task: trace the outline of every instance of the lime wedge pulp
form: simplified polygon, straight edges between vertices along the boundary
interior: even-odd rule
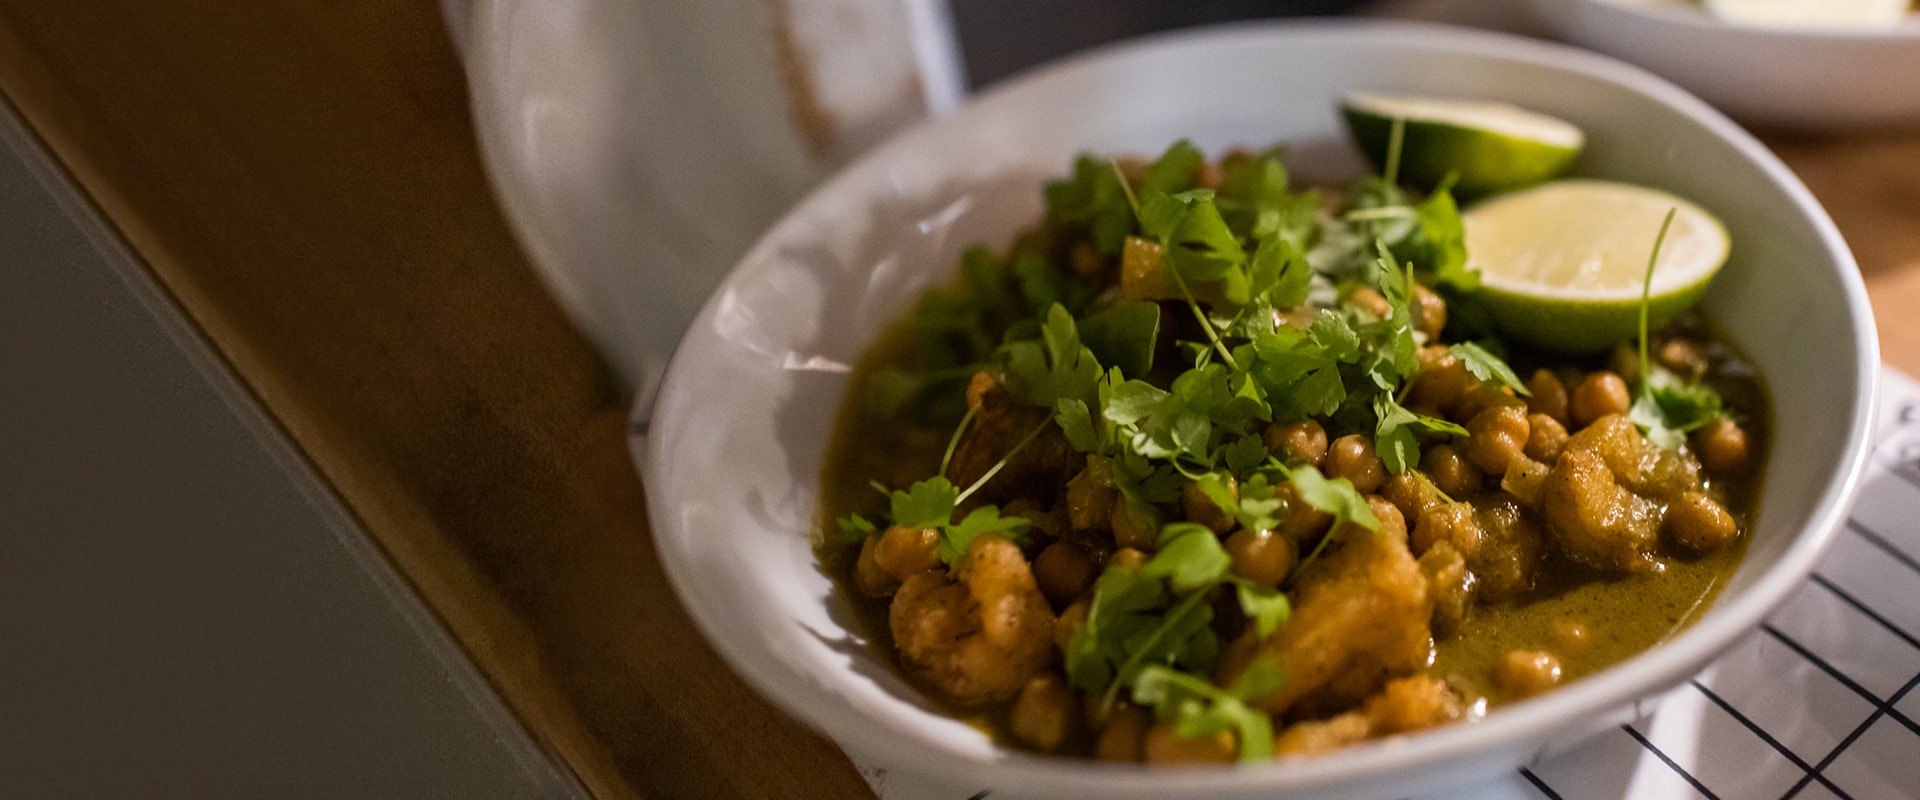
[[[1563,353],[1592,353],[1637,336],[1641,296],[1648,262],[1664,216],[1673,209],[1676,217],[1661,246],[1651,283],[1649,325],[1656,329],[1697,303],[1728,256],[1731,242],[1721,222],[1693,203],[1664,192],[1627,183],[1585,179],[1557,181],[1494,198],[1470,208],[1463,214],[1468,265],[1482,272],[1484,306],[1508,335],[1534,346]]]
[[[1405,120],[1397,180],[1430,190],[1450,173],[1456,174],[1455,191],[1465,196],[1476,196],[1538,183],[1560,174],[1580,152],[1585,139],[1581,129],[1562,120],[1505,103],[1471,100],[1355,93],[1344,97],[1339,106],[1354,140],[1378,169],[1386,170],[1394,120]]]

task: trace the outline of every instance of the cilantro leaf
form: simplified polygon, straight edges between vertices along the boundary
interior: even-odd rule
[[[1225,478],[1220,473],[1207,473],[1195,479],[1196,486],[1215,506],[1232,516],[1241,527],[1250,530],[1271,530],[1279,525],[1278,513],[1284,502],[1277,497],[1277,489],[1264,474],[1256,473],[1240,484],[1237,492],[1229,487]],[[1268,454],[1263,443],[1256,435],[1240,440],[1257,443],[1260,449],[1260,461],[1264,463]]]
[[[1158,304],[1145,301],[1123,301],[1079,320],[1079,337],[1100,364],[1118,368],[1125,375],[1145,376],[1151,369],[1160,326],[1160,308]]]
[[[1148,196],[1142,201],[1139,219],[1142,234],[1160,241],[1164,249],[1163,264],[1176,281],[1192,291],[1199,285],[1216,284],[1222,298],[1235,305],[1244,305],[1251,300],[1249,279],[1245,269],[1246,253],[1222,218],[1209,190],[1193,190],[1175,194],[1156,194]]]
[[[1247,372],[1261,383],[1272,409],[1271,417],[1293,419],[1333,413],[1346,399],[1347,393],[1339,364],[1357,362],[1361,356],[1360,340],[1356,331],[1338,314],[1324,310],[1306,332],[1291,327],[1254,337],[1249,348],[1253,358]]]
[[[1529,396],[1530,392],[1521,381],[1511,367],[1502,359],[1475,342],[1467,341],[1450,346],[1449,351],[1455,358],[1459,359],[1468,371],[1482,380],[1498,380],[1522,396]]]
[[[1249,435],[1233,439],[1222,445],[1217,454],[1217,460],[1222,463],[1235,475],[1244,476],[1251,474],[1255,469],[1264,464],[1269,454],[1264,442],[1258,435]]]
[[[989,505],[973,509],[961,522],[942,526],[938,544],[938,552],[943,562],[950,564],[964,554],[978,535],[985,533],[996,533],[1016,544],[1023,544],[1031,522],[1021,517],[1002,517],[996,507]]]
[[[1270,304],[1275,308],[1289,308],[1298,306],[1305,302],[1309,293],[1313,271],[1307,260],[1297,246],[1275,234],[1261,240],[1250,268],[1254,276],[1255,292],[1267,291]],[[1261,277],[1268,272],[1273,274],[1270,284]]]
[[[1677,449],[1685,445],[1685,433],[1704,425],[1724,413],[1720,397],[1708,386],[1687,383],[1652,362],[1648,355],[1650,299],[1651,285],[1660,250],[1678,209],[1669,209],[1654,241],[1645,275],[1639,311],[1639,358],[1642,376],[1637,394],[1629,410],[1629,418],[1643,429],[1648,439],[1665,449]]]
[[[1418,229],[1416,239],[1421,251],[1411,260],[1433,274],[1436,283],[1465,292],[1477,291],[1481,283],[1480,270],[1467,268],[1467,255],[1464,242],[1464,228],[1457,205],[1448,186],[1442,185],[1414,208]]]
[[[1370,530],[1377,530],[1379,523],[1364,498],[1347,478],[1328,479],[1316,468],[1309,464],[1285,470],[1298,496],[1309,505],[1334,517],[1336,529],[1340,524],[1351,523]]]
[[[894,524],[909,528],[934,528],[949,525],[959,496],[959,491],[946,477],[937,476],[915,483],[906,491],[893,491],[890,496],[890,511]]]
[[[1460,425],[1444,419],[1414,412],[1400,405],[1391,395],[1381,394],[1374,399],[1374,410],[1378,420],[1375,431],[1376,449],[1389,471],[1398,474],[1412,468],[1418,464],[1420,453],[1418,441],[1415,437],[1416,430],[1432,434],[1451,436],[1466,436],[1469,432]]]
[[[1061,222],[1088,226],[1098,252],[1109,255],[1119,253],[1126,237],[1134,232],[1135,216],[1124,186],[1108,161],[1083,155],[1076,159],[1072,176],[1065,180],[1050,183],[1044,188],[1048,215]]]
[[[1017,544],[1024,544],[1030,521],[1019,517],[1002,517],[995,506],[984,506],[973,509],[964,519],[956,523],[952,518],[961,493],[946,477],[937,476],[915,483],[906,491],[890,492],[890,513],[896,525],[916,529],[935,529],[938,533],[938,551],[943,562],[951,563],[962,555],[978,535],[988,532],[998,533]],[[856,518],[854,526],[864,525],[870,534],[874,526],[865,520]]]
[[[1142,569],[1143,574],[1165,579],[1174,593],[1185,594],[1217,585],[1224,579],[1231,567],[1231,559],[1215,534],[1205,526],[1189,522],[1167,524],[1162,530],[1157,553]]]
[[[1677,449],[1685,444],[1685,435],[1725,415],[1723,400],[1715,390],[1705,384],[1688,382],[1659,365],[1648,365],[1643,375],[1643,390],[1638,393],[1629,410],[1629,418],[1643,429],[1648,439],[1665,449]]]
[[[1282,149],[1274,148],[1257,156],[1229,156],[1222,161],[1222,179],[1216,202],[1230,228],[1238,235],[1256,240],[1275,235],[1297,248],[1304,248],[1314,232],[1320,203],[1317,190],[1290,195],[1288,174],[1281,162]]]
[[[1190,141],[1183,139],[1176,142],[1147,168],[1140,182],[1139,193],[1142,197],[1158,194],[1172,194],[1192,189],[1196,178],[1204,162],[1204,156]]]
[[[1253,623],[1256,636],[1263,638],[1272,634],[1278,627],[1286,622],[1290,615],[1290,604],[1285,594],[1275,589],[1268,589],[1246,581],[1236,581],[1236,595],[1242,610]]]
[[[1012,271],[1021,297],[1027,309],[1036,312],[1044,310],[1055,304],[1063,305],[1071,310],[1080,309],[1092,298],[1093,290],[1041,253],[1029,251],[1016,254],[1012,264]]]
[[[1279,685],[1278,668],[1268,659],[1258,659],[1232,689],[1223,690],[1200,678],[1155,664],[1142,669],[1132,683],[1131,694],[1134,702],[1154,707],[1157,719],[1174,722],[1176,736],[1188,738],[1230,731],[1235,732],[1242,763],[1257,763],[1272,759],[1272,720],[1266,713],[1250,706],[1247,701],[1273,692]]]
[[[1403,272],[1383,242],[1376,242],[1381,258],[1377,261],[1379,288],[1391,308],[1389,317],[1386,321],[1389,347],[1381,350],[1387,357],[1382,361],[1392,369],[1392,382],[1382,387],[1391,391],[1401,381],[1411,377],[1418,367],[1417,354],[1418,345],[1414,336],[1411,311],[1411,279]]]
[[[1049,307],[1039,341],[1014,341],[1002,346],[1000,352],[1009,394],[1021,404],[1052,408],[1062,399],[1077,399],[1090,405],[1097,401],[1099,380],[1104,372],[1097,358],[1081,343],[1077,327],[1071,314],[1060,304]]]
[[[858,542],[876,536],[880,533],[876,525],[856,512],[837,520],[837,526],[850,542]]]
[[[1145,640],[1160,623],[1159,607],[1164,603],[1166,593],[1162,581],[1141,575],[1139,570],[1113,567],[1105,570],[1097,579],[1086,622],[1070,639],[1066,653],[1066,671],[1070,684],[1083,690],[1104,691],[1112,685],[1119,666],[1130,659],[1129,643]]]
[[[1382,418],[1381,425],[1382,429],[1376,432],[1375,441],[1377,453],[1390,473],[1400,474],[1418,465],[1420,457],[1420,446],[1411,429],[1404,426],[1387,427],[1386,419]]]
[[[1076,398],[1065,398],[1058,401],[1055,408],[1054,421],[1059,426],[1070,445],[1080,452],[1093,453],[1102,449],[1106,441],[1099,427],[1094,421],[1090,410],[1085,402]]]

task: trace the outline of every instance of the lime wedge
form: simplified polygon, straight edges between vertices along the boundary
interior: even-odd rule
[[[1705,0],[1704,6],[1711,12],[1727,21],[1760,26],[1796,28],[1856,28],[1893,27],[1899,25],[1911,9],[1909,0]]]
[[[1558,175],[1577,155],[1585,142],[1582,130],[1562,120],[1504,103],[1470,100],[1355,93],[1345,96],[1339,105],[1353,139],[1378,169],[1386,170],[1394,119],[1405,119],[1398,181],[1430,189],[1450,173],[1457,173],[1456,191],[1464,196],[1475,196],[1538,183]]]
[[[1652,279],[1649,324],[1656,329],[1698,302],[1729,254],[1730,240],[1721,222],[1693,203],[1667,193],[1631,184],[1596,180],[1562,180],[1498,197],[1469,208],[1462,217],[1469,267],[1481,269],[1483,288],[1479,298],[1498,324],[1514,339],[1548,350],[1571,354],[1596,352],[1637,336],[1639,307],[1648,260],[1665,214],[1672,208],[1676,216],[1662,245]]]

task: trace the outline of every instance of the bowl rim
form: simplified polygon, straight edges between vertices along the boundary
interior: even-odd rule
[[[1856,358],[1852,425],[1841,453],[1844,467],[1830,477],[1803,528],[1771,567],[1738,597],[1718,600],[1712,613],[1672,640],[1633,657],[1630,669],[1612,668],[1538,698],[1514,703],[1480,721],[1410,737],[1390,737],[1317,758],[1201,770],[1153,770],[1137,765],[1051,758],[998,747],[990,759],[978,760],[933,740],[897,736],[880,726],[841,725],[856,715],[817,709],[778,664],[756,662],[732,634],[724,611],[693,601],[697,566],[660,533],[677,522],[661,502],[647,504],[657,550],[678,597],[709,642],[756,691],[856,755],[896,764],[912,763],[920,775],[953,782],[990,781],[1001,791],[1040,795],[1111,787],[1130,796],[1161,791],[1192,793],[1255,789],[1324,791],[1372,774],[1447,763],[1480,752],[1542,743],[1567,719],[1595,716],[1656,694],[1684,680],[1750,630],[1802,583],[1842,526],[1868,463],[1879,366],[1877,338],[1863,281],[1850,251],[1826,212],[1787,167],[1753,136],[1699,99],[1645,70],[1579,48],[1506,34],[1424,23],[1329,18],[1325,20],[1244,22],[1167,32],[1105,45],[1024,73],[968,100],[954,115],[912,127],[851,163],[798,201],[732,268],[695,318],[694,329],[712,326],[723,294],[743,265],[765,259],[802,224],[799,212],[846,191],[864,175],[979,107],[1067,74],[1130,56],[1134,51],[1242,39],[1343,38],[1473,56],[1491,56],[1580,73],[1621,86],[1705,127],[1752,163],[1785,194],[1818,233],[1821,247],[1832,256],[1851,319]],[[636,407],[631,452],[644,478],[670,468],[662,437],[647,437],[646,408]],[[683,378],[690,336],[682,340],[667,367],[662,396]]]
[[[1701,7],[1681,2],[1643,2],[1636,0],[1534,0],[1536,2],[1601,8],[1658,23],[1678,26],[1709,35],[1728,32],[1787,40],[1810,41],[1831,40],[1838,44],[1867,44],[1884,42],[1909,45],[1920,39],[1920,11],[1910,11],[1898,24],[1887,27],[1799,27],[1759,24],[1722,18]]]

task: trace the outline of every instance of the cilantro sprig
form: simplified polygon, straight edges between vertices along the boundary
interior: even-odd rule
[[[1097,579],[1087,621],[1068,642],[1066,669],[1071,685],[1100,693],[1110,703],[1122,688],[1130,686],[1147,666],[1172,666],[1202,674],[1210,672],[1218,652],[1218,639],[1212,629],[1213,607],[1206,601],[1214,588],[1229,584],[1258,636],[1269,635],[1286,621],[1290,608],[1283,593],[1253,584],[1231,574],[1231,558],[1212,531],[1196,523],[1174,523],[1163,527],[1157,554],[1139,569],[1109,568]]]
[[[991,532],[1022,546],[1028,543],[1027,535],[1031,522],[1023,517],[1001,515],[997,507],[989,505],[974,508],[957,523],[953,518],[957,506],[964,494],[945,477],[937,476],[913,484],[907,491],[889,491],[889,512],[893,524],[912,529],[935,529],[938,534],[938,553],[943,563],[951,564],[965,553],[979,535]],[[857,513],[840,520],[838,524],[844,532],[857,538],[879,534],[879,526]]]
[[[1251,706],[1251,702],[1270,694],[1282,685],[1284,678],[1279,667],[1270,657],[1256,659],[1231,687],[1222,689],[1203,679],[1162,666],[1153,665],[1143,669],[1133,684],[1132,694],[1134,701],[1154,708],[1158,719],[1174,722],[1176,736],[1188,738],[1228,731],[1235,732],[1241,763],[1258,763],[1272,758],[1272,718],[1264,712]]]
[[[1665,449],[1675,450],[1685,445],[1687,434],[1725,415],[1722,399],[1716,390],[1699,382],[1689,382],[1652,362],[1649,356],[1649,320],[1651,305],[1651,285],[1659,253],[1677,211],[1671,208],[1664,218],[1655,240],[1644,277],[1638,328],[1639,386],[1629,410],[1629,417],[1652,442]]]

